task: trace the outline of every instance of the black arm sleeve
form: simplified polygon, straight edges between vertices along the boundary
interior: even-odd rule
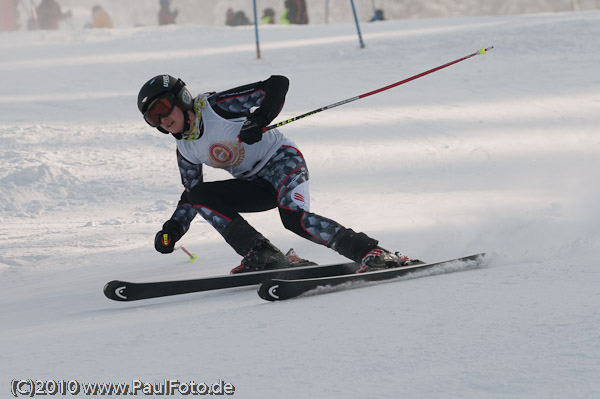
[[[277,75],[273,75],[269,79],[238,87],[211,95],[208,100],[213,109],[223,118],[230,119],[249,116],[252,108],[258,107],[253,114],[263,116],[269,124],[279,113],[283,107],[289,86],[289,81],[285,76]]]

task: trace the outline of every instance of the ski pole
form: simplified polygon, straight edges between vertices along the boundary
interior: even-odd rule
[[[195,253],[191,253],[184,247],[180,245],[178,248],[179,249],[180,249],[188,255],[190,262],[195,262],[197,258],[196,254]]]
[[[257,56],[257,60],[261,60],[259,41],[258,21],[257,16],[257,7],[256,0],[253,1],[254,19],[255,36],[256,48]]]
[[[354,4],[354,0],[350,0],[353,13],[358,34],[360,47],[363,48],[365,47],[360,29],[358,18],[356,12],[355,6]]]
[[[263,128],[263,132],[265,132],[287,124],[311,115],[339,106],[370,96],[395,87],[440,70],[480,54],[484,54],[489,50],[493,49],[493,45],[487,48],[483,47],[479,50],[473,53],[458,59],[413,76],[392,84],[373,91],[368,92],[339,102],[328,105],[306,113]]]

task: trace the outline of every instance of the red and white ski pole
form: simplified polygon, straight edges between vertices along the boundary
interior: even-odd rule
[[[336,107],[361,99],[401,85],[424,76],[440,70],[480,54],[484,54],[493,48],[493,45],[487,48],[483,47],[479,50],[471,54],[421,73],[384,87],[338,102],[331,104],[292,118],[264,128],[263,132],[282,126],[308,116]]]

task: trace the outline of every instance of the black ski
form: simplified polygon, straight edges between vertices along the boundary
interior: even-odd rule
[[[117,301],[131,301],[190,293],[253,285],[257,285],[265,280],[279,278],[288,279],[316,278],[353,273],[358,268],[357,264],[351,262],[328,265],[314,265],[256,272],[251,272],[186,280],[136,283],[117,280],[111,281],[104,286],[104,293],[107,298]]]
[[[258,295],[263,299],[270,301],[279,301],[294,298],[311,291],[324,287],[335,287],[343,284],[347,284],[349,288],[355,288],[361,285],[352,283],[359,283],[389,280],[412,273],[432,268],[438,266],[446,266],[458,262],[480,262],[485,254],[481,253],[473,255],[450,260],[432,263],[407,266],[357,274],[350,274],[298,279],[278,278],[273,278],[263,281],[258,288]]]

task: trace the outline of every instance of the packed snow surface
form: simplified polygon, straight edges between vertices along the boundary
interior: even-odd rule
[[[236,28],[187,25],[100,30],[22,31],[1,34],[0,149],[0,368],[2,397],[9,397],[13,379],[157,383],[169,380],[230,383],[239,398],[600,398],[600,287],[599,256],[600,84],[600,11],[569,13],[391,21],[361,25],[365,48],[361,50],[353,23],[260,27],[261,60],[257,60],[253,26]],[[399,87],[288,124],[280,130],[299,145],[311,170],[311,210],[379,239],[382,246],[430,261],[487,251],[487,263],[479,269],[420,277],[277,303],[263,302],[252,287],[125,303],[112,302],[101,291],[109,280],[160,281],[226,274],[240,259],[211,227],[198,216],[180,243],[199,257],[193,264],[181,250],[165,257],[153,249],[153,237],[174,209],[182,189],[175,159],[174,139],[147,126],[136,108],[137,91],[148,78],[165,72],[182,78],[194,93],[222,90],[283,73],[292,81],[279,121],[382,87],[478,51],[483,45],[494,49]],[[344,261],[337,253],[297,237],[282,227],[276,211],[247,215],[248,220],[283,250],[294,247],[300,255],[322,263]],[[206,169],[206,180],[228,178],[222,171]]]

